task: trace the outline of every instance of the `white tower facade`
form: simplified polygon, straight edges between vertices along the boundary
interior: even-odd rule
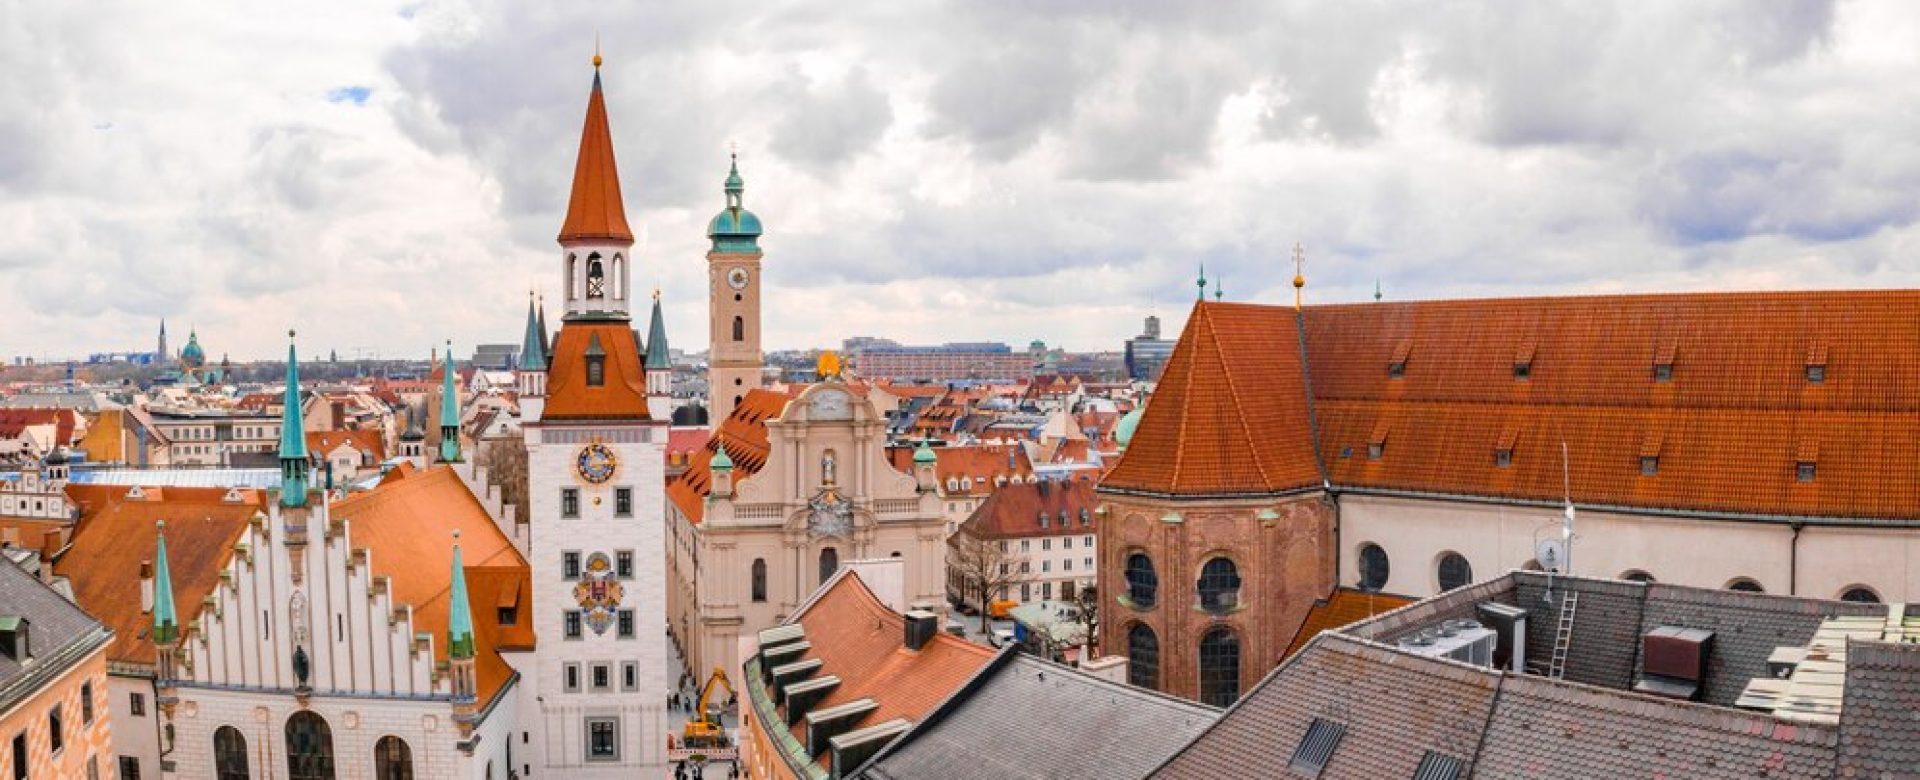
[[[664,450],[668,423],[648,414],[645,369],[628,321],[631,232],[626,224],[599,75],[596,69],[566,222],[560,233],[566,316],[551,345],[548,367],[540,374],[538,417],[526,419],[534,622],[539,646],[535,668],[536,751],[544,777],[589,778],[663,777],[666,773],[666,734],[676,724],[666,710],[668,653],[665,636]]]

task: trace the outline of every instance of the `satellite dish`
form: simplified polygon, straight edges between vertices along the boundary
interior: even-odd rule
[[[1536,546],[1536,560],[1544,572],[1560,572],[1564,566],[1565,556],[1565,544],[1563,540],[1555,538],[1547,538],[1539,541]]]

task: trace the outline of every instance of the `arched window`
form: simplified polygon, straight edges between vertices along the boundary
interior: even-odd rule
[[[250,780],[246,739],[239,730],[231,726],[221,726],[215,731],[214,738],[215,780]]]
[[[1649,573],[1643,570],[1631,569],[1620,574],[1618,578],[1622,580],[1641,583],[1650,583],[1655,582],[1654,577]]]
[[[569,252],[566,263],[566,277],[567,287],[566,296],[569,301],[576,299],[579,295],[577,279],[578,279],[578,256]]]
[[[624,257],[620,254],[614,254],[612,264],[612,279],[613,297],[620,299],[627,297],[627,291],[623,285],[623,281],[628,277],[624,270]]]
[[[1389,579],[1390,571],[1390,563],[1387,553],[1378,544],[1366,543],[1359,549],[1359,587],[1363,590],[1376,592],[1382,590]]]
[[[302,710],[289,717],[285,727],[289,780],[334,780],[334,764],[330,728],[324,719],[310,710]]]
[[[1449,591],[1469,584],[1473,581],[1470,563],[1463,556],[1455,552],[1446,552],[1440,557],[1437,567],[1437,576],[1440,591]]]
[[[1737,577],[1727,583],[1726,589],[1734,591],[1756,593],[1764,593],[1764,589],[1756,580],[1746,577]]]
[[[838,559],[836,547],[827,547],[822,549],[819,555],[819,581],[822,585],[831,577],[838,568]]]
[[[744,341],[744,321],[743,317],[736,315],[732,321],[732,341],[737,342]]]
[[[590,299],[599,299],[605,296],[605,275],[602,261],[598,252],[588,255],[588,261],[586,283],[586,297]]]
[[[751,568],[752,585],[751,598],[754,603],[761,603],[766,601],[767,581],[767,566],[764,559],[756,558],[753,562]]]
[[[1203,567],[1197,583],[1199,606],[1204,610],[1215,613],[1222,613],[1233,610],[1238,605],[1238,593],[1241,583],[1236,566],[1229,558],[1222,556],[1208,560]]]
[[[414,780],[410,748],[406,742],[397,736],[389,735],[379,739],[375,745],[376,780]]]
[[[1219,707],[1231,705],[1240,695],[1240,650],[1237,638],[1230,629],[1220,626],[1208,631],[1200,640],[1199,649],[1200,699],[1202,703]]]
[[[1849,602],[1874,604],[1882,603],[1882,599],[1874,589],[1863,585],[1854,585],[1844,590],[1840,596],[1840,600]]]
[[[1158,640],[1152,629],[1143,623],[1136,623],[1128,632],[1128,657],[1129,661],[1128,682],[1134,686],[1152,689],[1158,689]]]
[[[1157,578],[1152,561],[1145,553],[1135,552],[1127,558],[1125,573],[1128,589],[1127,597],[1135,609],[1150,609],[1155,605],[1157,593]]]

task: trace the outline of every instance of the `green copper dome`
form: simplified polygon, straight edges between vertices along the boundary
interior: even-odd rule
[[[1116,425],[1114,434],[1117,445],[1123,450],[1127,447],[1134,436],[1144,412],[1145,405],[1141,404],[1122,417]]]
[[[762,226],[758,217],[743,207],[742,200],[744,185],[738,171],[736,158],[732,163],[724,187],[726,207],[709,222],[708,235],[713,241],[713,250],[720,251],[758,252],[757,239],[762,233]]]
[[[937,462],[937,456],[927,440],[923,440],[912,456],[914,464],[928,464]]]
[[[204,350],[197,340],[197,332],[190,331],[189,341],[180,353],[180,360],[183,365],[189,368],[199,368],[205,365],[206,358]]]
[[[730,471],[734,465],[732,459],[727,455],[724,444],[719,444],[709,463],[711,470],[718,470]]]

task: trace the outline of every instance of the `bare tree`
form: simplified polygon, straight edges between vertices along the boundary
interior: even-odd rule
[[[1003,542],[976,537],[963,525],[949,540],[948,562],[949,570],[958,576],[957,586],[963,603],[972,597],[980,607],[982,633],[988,633],[989,607],[995,593],[1008,586],[1019,582],[1027,576],[1019,569],[1023,560],[1020,556],[1009,553]]]
[[[488,481],[500,489],[502,500],[514,506],[516,523],[528,523],[530,516],[528,506],[529,488],[528,455],[524,439],[516,437],[487,441],[480,447],[476,458],[487,471]]]
[[[1099,625],[1098,609],[1099,601],[1096,585],[1088,585],[1077,590],[1071,603],[1075,611],[1073,619],[1082,628],[1085,645],[1090,648],[1096,644],[1098,639],[1097,633]]]

